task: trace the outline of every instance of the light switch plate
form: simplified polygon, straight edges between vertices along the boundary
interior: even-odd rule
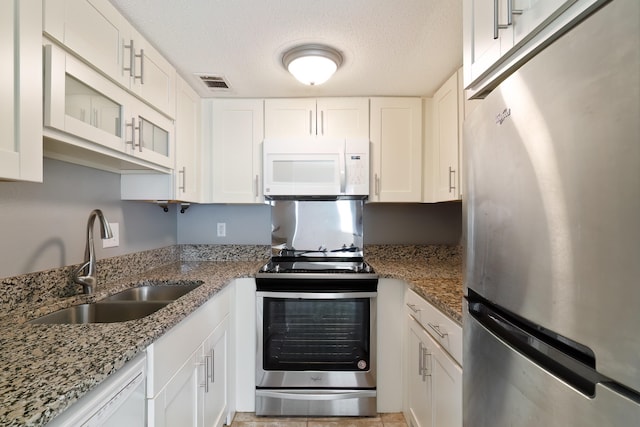
[[[226,235],[226,223],[217,223],[217,237],[225,237]]]
[[[111,239],[104,239],[102,240],[103,244],[103,248],[107,248],[120,246],[119,245],[119,223],[113,222],[109,223],[113,236]]]

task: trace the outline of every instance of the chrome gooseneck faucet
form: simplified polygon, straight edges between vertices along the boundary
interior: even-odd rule
[[[93,229],[96,216],[100,221],[101,239],[108,239],[113,237],[112,231],[108,222],[101,210],[95,209],[90,213],[87,225],[87,239],[86,243],[84,263],[74,272],[73,277],[74,282],[83,286],[83,293],[88,294],[93,293],[94,287],[97,283],[96,270],[96,261],[94,245]]]

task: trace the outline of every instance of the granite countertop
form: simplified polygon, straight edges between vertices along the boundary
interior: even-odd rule
[[[372,266],[381,278],[390,278],[399,279],[407,282],[412,290],[462,326],[462,306],[463,298],[462,263],[461,249],[457,247],[439,246],[385,246],[383,250],[367,251],[367,260]]]
[[[92,298],[99,299],[107,295],[138,284],[159,284],[173,282],[203,282],[201,286],[179,299],[145,318],[120,323],[75,325],[61,324],[14,324],[5,319],[0,326],[0,420],[1,426],[42,426],[127,362],[236,278],[253,277],[264,261],[231,261],[207,262],[176,262],[108,285],[108,289]]]
[[[99,292],[91,296],[82,295],[58,300],[56,304],[46,305],[31,310],[19,305],[11,313],[0,318],[0,426],[42,426],[130,360],[236,278],[253,277],[265,259],[248,261],[175,261],[142,273],[130,275],[102,286]],[[462,315],[462,286],[459,248],[401,246],[391,257],[386,250],[367,249],[367,260],[381,277],[405,280],[413,290],[460,324]],[[197,289],[145,318],[119,323],[72,325],[29,324],[25,321],[71,305],[97,300],[130,287],[147,284],[184,283],[203,283]]]

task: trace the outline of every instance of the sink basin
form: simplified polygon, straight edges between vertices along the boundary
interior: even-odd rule
[[[155,312],[170,303],[170,301],[142,302],[129,301],[127,302],[106,302],[101,301],[91,304],[82,304],[63,309],[41,317],[28,322],[34,324],[74,324],[97,323],[112,323],[138,319],[145,317]]]
[[[179,285],[152,285],[130,288],[103,299],[100,301],[173,301],[177,299],[200,286],[200,283],[193,283],[195,284]]]

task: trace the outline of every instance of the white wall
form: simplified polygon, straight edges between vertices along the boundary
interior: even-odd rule
[[[89,213],[95,208],[102,209],[109,221],[119,223],[121,246],[102,250],[101,239],[96,239],[96,252],[98,259],[169,246],[176,243],[176,218],[175,207],[166,214],[160,208],[152,204],[136,202],[124,202],[120,200],[120,175],[44,158],[44,183],[10,182],[0,182],[0,234],[2,241],[0,245],[0,277],[7,277],[80,263],[83,259],[86,237],[86,226]],[[100,232],[96,224],[94,233],[97,238]]]

